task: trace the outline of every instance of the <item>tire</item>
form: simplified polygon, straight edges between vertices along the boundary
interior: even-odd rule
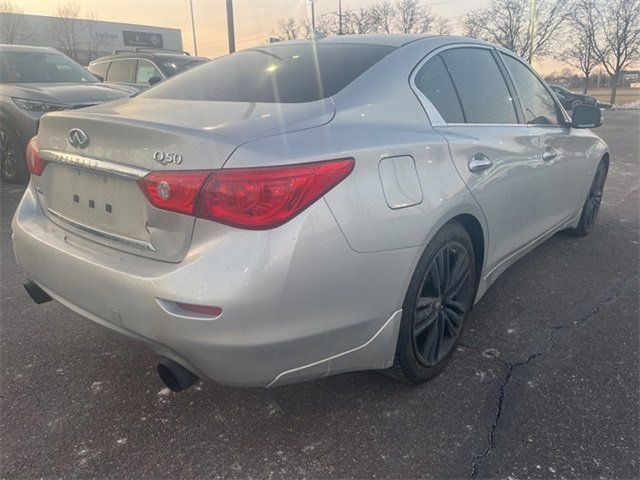
[[[9,131],[5,130],[0,130],[0,175],[3,180],[9,183],[25,183],[29,174],[25,158],[25,153],[19,146],[16,136]]]
[[[571,103],[571,110],[573,110],[578,106],[582,105],[584,102],[580,99],[574,99]]]
[[[403,310],[394,364],[388,372],[391,376],[415,384],[423,383],[439,374],[446,366],[456,348],[475,295],[476,288],[475,262],[472,242],[465,229],[457,222],[450,222],[439,231],[428,245],[419,261],[411,280],[403,304]]]
[[[570,233],[576,236],[584,236],[588,235],[597,218],[601,202],[608,171],[605,161],[601,160],[597,168],[585,201],[583,205],[579,222],[576,228],[567,229]]]

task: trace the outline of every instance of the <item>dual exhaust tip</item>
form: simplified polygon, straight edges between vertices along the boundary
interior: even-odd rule
[[[168,388],[174,392],[180,392],[190,387],[198,381],[199,377],[175,361],[164,358],[157,366],[157,372],[163,382]],[[29,295],[36,304],[42,304],[52,300],[51,296],[47,294],[44,290],[31,280],[27,280],[22,284]]]

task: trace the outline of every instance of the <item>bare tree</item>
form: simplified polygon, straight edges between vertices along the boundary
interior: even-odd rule
[[[567,38],[568,43],[565,49],[555,56],[559,60],[577,69],[582,73],[584,80],[584,93],[586,94],[588,90],[589,80],[591,75],[594,70],[600,63],[593,49],[593,39],[594,31],[589,22],[589,17],[584,10],[584,5],[579,2],[575,7],[569,21],[570,26]]]
[[[436,15],[424,4],[424,0],[397,0],[393,2],[385,0],[368,7],[362,7],[357,10],[348,9],[342,12],[342,33],[347,34],[392,33],[426,33],[447,34],[451,33],[451,25],[448,19]],[[289,18],[280,21],[274,35],[282,39],[293,39],[302,37],[309,33],[308,21],[300,22],[293,18]],[[328,35],[339,34],[339,13],[334,11],[325,14],[316,19],[316,30]]]
[[[564,0],[537,0],[535,11],[531,11],[531,2],[527,0],[492,0],[488,7],[473,11],[463,17],[462,21],[466,35],[496,43],[515,52],[515,53],[531,62],[534,55],[547,55],[553,46],[554,41],[560,37],[559,33],[567,20],[571,12],[571,2]]]
[[[304,22],[299,21],[291,16],[290,18],[279,20],[276,28],[273,33],[278,38],[282,40],[292,40],[307,37],[308,31]]]
[[[10,1],[0,2],[0,43],[9,44],[23,44],[28,42],[32,35],[33,31],[22,15],[25,11]]]
[[[422,29],[425,23],[428,24],[430,20],[425,20],[427,13],[426,9],[419,0],[398,0],[394,5],[394,15],[396,25],[400,33],[422,33]]]
[[[373,29],[373,23],[372,12],[367,8],[362,7],[358,10],[350,10],[348,9],[343,12],[343,33],[348,34],[365,34],[370,33]]]
[[[88,20],[87,25],[88,40],[87,45],[88,57],[87,61],[89,62],[101,56],[99,52],[103,39],[96,35],[94,22],[98,20],[98,16],[94,13],[90,13],[86,15],[86,19]]]
[[[623,70],[636,61],[640,59],[640,0],[581,0],[580,5],[586,16],[586,24],[592,28],[592,46],[595,54],[611,78],[611,87],[610,104],[615,103],[618,84]]]
[[[52,25],[51,32],[52,40],[57,48],[66,55],[78,62],[80,59],[80,51],[78,43],[82,35],[83,27],[80,18],[81,7],[76,3],[59,4],[56,13],[56,18],[52,20]]]
[[[395,10],[393,6],[390,2],[385,0],[386,1],[381,2],[370,7],[371,23],[373,32],[392,33],[393,31],[393,27],[395,14]]]

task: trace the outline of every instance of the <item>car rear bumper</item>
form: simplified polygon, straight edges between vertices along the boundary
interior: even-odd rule
[[[400,308],[413,266],[419,254],[419,248],[394,250],[372,254],[357,254],[350,249],[325,203],[321,200],[284,226],[264,232],[244,231],[205,221],[197,221],[190,251],[181,263],[167,263],[124,253],[76,236],[50,221],[43,213],[30,185],[17,210],[12,224],[14,252],[24,274],[56,300],[88,319],[148,344],[159,353],[175,360],[196,373],[223,384],[249,386],[267,386],[309,379],[349,370],[386,368],[392,364],[401,313]],[[174,302],[219,306],[224,311],[218,318],[204,318],[166,308]]]

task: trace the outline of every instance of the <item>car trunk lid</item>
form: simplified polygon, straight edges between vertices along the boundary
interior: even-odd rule
[[[220,169],[238,146],[254,139],[320,125],[330,121],[334,113],[330,100],[301,104],[264,104],[136,99],[131,99],[78,111],[57,112],[43,117],[38,134],[38,144],[42,158],[48,162],[42,175],[33,177],[34,187],[44,210],[53,221],[76,234],[116,249],[169,262],[180,262],[188,249],[195,220],[193,216],[157,209],[148,202],[136,181],[150,171]],[[88,139],[88,143],[75,141],[77,146],[71,145],[70,132],[79,129]]]

